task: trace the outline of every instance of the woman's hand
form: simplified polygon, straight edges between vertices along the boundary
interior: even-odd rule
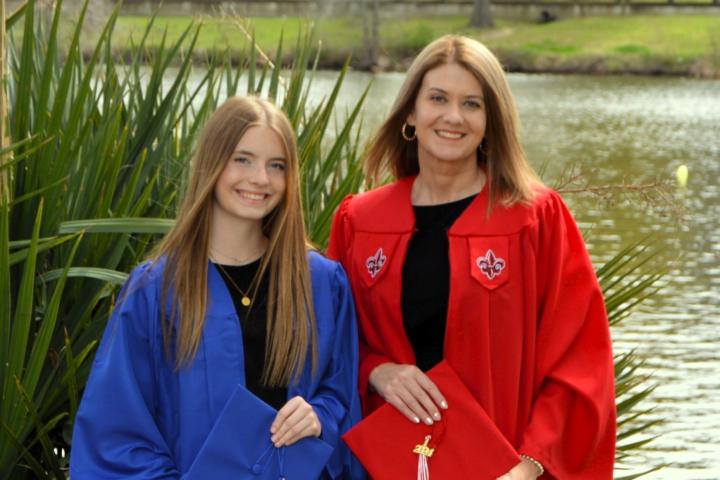
[[[523,460],[519,463],[507,473],[498,478],[497,480],[534,480],[538,478],[540,474],[537,466],[527,459],[521,459]]]
[[[278,412],[270,430],[271,434],[271,441],[274,443],[275,447],[288,446],[305,437],[313,436],[318,438],[322,431],[322,426],[312,406],[299,396],[295,396],[286,403]]]
[[[435,420],[440,420],[440,409],[447,409],[448,406],[444,398],[433,382],[416,365],[385,363],[378,366],[370,373],[369,380],[370,385],[389,403],[395,407],[409,419],[418,424],[421,420],[429,425]]]

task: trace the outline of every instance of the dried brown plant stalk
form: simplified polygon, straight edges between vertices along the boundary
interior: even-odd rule
[[[580,171],[577,167],[573,167],[562,175],[554,187],[559,194],[590,194],[610,204],[615,203],[619,200],[628,200],[639,201],[648,208],[658,214],[671,216],[682,222],[686,212],[683,204],[677,200],[675,195],[676,189],[674,183],[666,179],[656,179],[650,182],[638,183],[628,182],[624,180],[617,184],[597,185],[591,184],[593,175]]]
[[[221,6],[216,10],[221,18],[231,23],[237,27],[246,38],[252,44],[264,63],[271,69],[275,68],[274,62],[270,58],[256,42],[253,42],[253,35],[251,32],[250,23],[248,19],[237,13],[234,7]],[[283,88],[288,89],[284,78],[280,77],[279,82]]]

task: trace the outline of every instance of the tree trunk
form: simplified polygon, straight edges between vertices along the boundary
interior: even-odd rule
[[[473,9],[470,25],[473,27],[489,28],[494,26],[491,10],[491,4],[490,0],[474,0]]]
[[[365,61],[368,67],[371,68],[377,65],[379,60],[379,9],[378,0],[364,0],[367,7],[363,13],[363,33],[366,57]]]

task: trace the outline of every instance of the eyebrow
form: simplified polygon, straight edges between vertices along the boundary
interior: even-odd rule
[[[431,91],[435,91],[443,94],[448,95],[448,92],[438,87],[429,87],[430,92]],[[482,100],[484,95],[480,94],[471,94],[465,96],[466,100],[468,98],[474,98]]]
[[[242,149],[238,149],[233,152],[233,155],[244,155],[252,157],[256,157],[256,155],[251,151]],[[269,160],[287,162],[287,159],[284,157],[273,157]]]

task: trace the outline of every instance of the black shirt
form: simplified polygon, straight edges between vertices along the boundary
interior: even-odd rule
[[[265,364],[265,360],[267,329],[267,316],[268,274],[263,276],[254,295],[249,292],[250,285],[260,266],[261,258],[254,262],[246,265],[219,265],[218,269],[230,293],[240,320],[243,339],[244,360],[245,364],[246,388],[251,392],[276,409],[280,409],[287,401],[287,387],[267,387],[261,381]],[[248,307],[241,304],[242,294],[238,291],[237,286],[252,298],[252,304]],[[233,282],[228,279],[229,275]]]
[[[447,231],[477,195],[452,202],[428,206],[413,206],[416,222],[416,230],[410,241],[402,273],[402,292],[401,300],[404,328],[415,354],[417,367],[426,372],[442,360],[443,354],[450,281],[449,246]]]

